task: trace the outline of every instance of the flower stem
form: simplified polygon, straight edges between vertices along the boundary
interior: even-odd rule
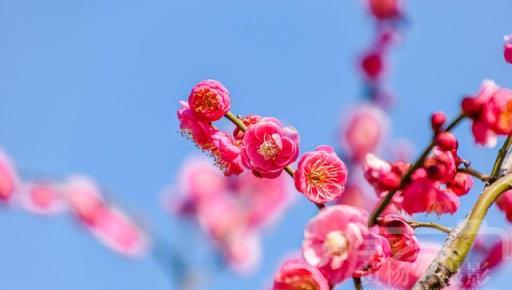
[[[433,228],[445,233],[448,233],[448,235],[451,231],[451,229],[443,225],[432,222],[426,222],[412,221],[408,221],[408,223],[411,227],[416,228],[424,227],[429,228]]]
[[[363,290],[363,286],[362,283],[361,278],[357,277],[353,277],[354,287],[355,290]]]
[[[490,176],[479,171],[473,168],[469,167],[462,167],[464,168],[459,168],[458,167],[457,172],[460,172],[468,174],[482,181],[487,183],[490,179]]]
[[[490,182],[494,182],[495,180],[499,178],[500,171],[506,156],[512,145],[512,136],[508,136],[500,149],[498,153],[489,178]]]
[[[426,148],[422,152],[416,160],[409,168],[401,179],[399,189],[405,187],[410,181],[411,176],[416,170],[422,166],[424,161],[427,157],[435,145],[434,137],[432,139]],[[392,190],[381,200],[377,206],[370,215],[368,222],[369,227],[375,225],[377,219],[391,201],[393,197],[397,190]],[[446,132],[453,130],[466,116],[461,112],[445,129]]]
[[[246,132],[248,128],[247,127],[243,122],[243,121],[239,119],[236,115],[229,111],[225,115],[225,117],[241,130],[244,132]],[[285,166],[284,171],[293,179],[294,177],[294,169],[289,166]],[[318,209],[322,209],[326,205],[324,204],[314,204],[316,205]]]

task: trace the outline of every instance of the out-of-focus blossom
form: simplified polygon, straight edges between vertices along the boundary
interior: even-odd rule
[[[330,288],[326,279],[318,269],[310,265],[301,259],[293,259],[287,261],[283,264],[274,278],[272,290],[329,290]]]
[[[504,47],[504,57],[507,62],[511,64],[512,64],[512,35],[508,35],[504,37],[505,42]]]
[[[390,255],[391,251],[389,243],[385,238],[377,234],[371,233],[365,236],[365,241],[358,250],[358,253],[356,269],[353,274],[353,277],[360,277],[368,275],[376,272]]]
[[[196,84],[189,95],[188,102],[193,113],[200,118],[212,122],[221,119],[230,109],[230,105],[231,103],[229,91],[218,81],[214,80],[205,80]]]
[[[460,202],[456,194],[448,190],[442,189],[439,181],[435,181],[427,177],[427,174],[421,167],[413,176],[411,183],[404,188],[402,194],[403,196],[402,207],[408,214],[421,213],[431,213],[433,212],[439,214],[449,213],[453,214],[460,207]]]
[[[419,243],[414,234],[414,230],[402,216],[394,214],[388,214],[378,219],[379,231],[380,235],[387,239],[390,245],[392,258],[406,262],[413,262],[416,260],[419,250]]]
[[[381,268],[372,276],[380,283],[392,287],[395,289],[410,289],[425,272],[427,268],[436,256],[441,248],[440,245],[432,243],[420,243],[420,250],[416,261],[412,263],[408,262],[404,262],[394,259],[387,259]],[[454,290],[457,288],[451,286],[442,289],[449,289]]]
[[[352,275],[356,269],[357,264],[358,250],[363,244],[368,231],[366,224],[367,215],[363,210],[349,206],[343,205],[336,205],[327,207],[321,210],[316,217],[310,220],[306,227],[304,235],[304,240],[302,248],[303,255],[306,261],[311,265],[319,268],[332,285],[343,281]]]
[[[322,204],[333,200],[339,197],[343,193],[347,179],[347,168],[343,161],[337,156],[332,147],[324,145],[319,147],[314,151],[305,153],[301,158],[294,176],[295,186],[297,190],[305,195],[310,200],[318,204]]]
[[[435,132],[439,132],[442,128],[444,125],[446,121],[446,116],[444,112],[436,112],[431,115],[431,126],[433,131]]]
[[[250,127],[251,125],[255,124],[261,120],[262,118],[261,116],[257,115],[246,115],[248,116],[241,117],[239,118],[243,123],[246,127]],[[243,130],[241,130],[238,126],[234,129],[233,134],[235,140],[241,141],[243,138],[244,134]]]
[[[216,165],[223,171],[226,176],[237,175],[241,174],[243,170],[240,153],[240,149],[231,137],[223,132],[219,131],[211,136],[211,141],[212,145],[209,151],[213,156],[215,160]]]
[[[124,213],[120,209],[113,207],[104,200],[100,189],[96,183],[87,177],[79,176],[71,176],[61,188],[66,193],[66,197],[68,204],[72,211],[83,224],[98,240],[111,249],[126,256],[139,256],[144,254],[148,247],[148,241],[144,231]]]
[[[458,145],[457,139],[455,137],[452,133],[448,132],[441,132],[435,136],[435,143],[441,150],[446,151],[451,151],[457,149]]]
[[[13,195],[17,189],[19,185],[19,180],[14,166],[7,154],[0,148],[0,201],[7,202]]]
[[[363,73],[365,77],[368,81],[373,82],[381,78],[384,73],[385,67],[384,57],[381,51],[372,51],[362,56],[360,65]]]
[[[447,187],[458,196],[462,196],[468,193],[474,184],[471,176],[467,174],[459,172],[457,172],[453,178],[453,179],[448,182]]]
[[[195,142],[198,147],[202,150],[206,150],[211,144],[211,136],[218,130],[213,127],[210,123],[197,117],[190,108],[189,103],[180,100],[181,108],[177,112],[177,116],[180,123],[180,130],[183,135]]]
[[[504,192],[503,192],[499,198],[497,199],[496,203],[499,209],[506,214],[506,217],[509,222],[512,222],[512,190],[508,190]]]
[[[429,178],[433,180],[442,182],[446,182],[451,180],[455,174],[456,170],[456,166],[455,159],[452,153],[448,151],[434,150],[434,155],[426,159],[423,166]]]
[[[29,211],[40,214],[52,214],[61,213],[68,208],[62,190],[59,185],[51,182],[28,182],[20,185],[20,191],[19,198],[22,206]]]
[[[371,12],[376,19],[380,20],[384,20],[396,18],[401,16],[402,5],[401,0],[368,0],[368,4]]]
[[[350,112],[349,116],[344,122],[340,134],[341,140],[341,144],[352,160],[358,162],[362,161],[368,153],[374,153],[384,141],[387,135],[388,127],[388,120],[384,112],[376,106],[367,104],[361,106]]]
[[[244,136],[241,147],[242,151],[242,162],[248,169],[252,170],[255,175],[268,178],[274,178],[280,175],[284,168],[289,165],[297,159],[299,151],[299,137],[297,131],[290,127],[282,127],[281,123],[276,118],[262,118],[259,122],[249,127]]]
[[[364,209],[364,210],[371,211],[374,207],[377,200],[374,195],[369,195],[362,186],[361,182],[347,183],[344,193],[336,200],[336,204],[342,204]]]
[[[509,104],[512,97],[510,90],[500,88],[496,83],[490,80],[485,80],[482,84],[480,91],[474,96],[464,98],[462,102],[462,109],[464,113],[472,119],[472,132],[476,143],[484,146],[493,147],[496,145],[496,135],[512,131],[512,124],[509,120],[512,113],[509,109]]]

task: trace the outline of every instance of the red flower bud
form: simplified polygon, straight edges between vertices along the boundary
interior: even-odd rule
[[[431,115],[431,123],[432,129],[436,132],[438,132],[445,123],[446,121],[446,115],[442,112],[436,112]]]
[[[436,144],[441,150],[446,151],[451,151],[457,148],[458,146],[457,140],[453,134],[448,132],[441,132],[436,136],[435,141]]]

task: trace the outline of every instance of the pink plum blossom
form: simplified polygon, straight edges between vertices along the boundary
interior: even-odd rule
[[[302,193],[310,200],[318,204],[322,204],[333,200],[339,197],[343,193],[347,179],[347,168],[343,161],[339,159],[332,147],[324,145],[318,147],[315,151],[306,153],[301,157],[294,175],[295,186],[298,191]]]
[[[337,205],[324,208],[307,224],[304,235],[304,241],[302,247],[303,256],[308,263],[313,266],[318,267],[328,279],[331,284],[339,283],[352,276],[358,265],[358,250],[363,244],[368,233],[368,229],[366,225],[367,215],[363,210],[345,205]]]
[[[7,202],[13,196],[19,185],[19,180],[13,163],[5,152],[0,148],[0,201]]]
[[[460,172],[458,172],[454,175],[453,179],[448,182],[447,187],[458,196],[462,196],[468,193],[471,189],[474,183],[472,177],[468,174]]]
[[[505,213],[506,217],[509,222],[512,222],[512,190],[508,190],[504,192],[503,192],[496,202],[497,205],[500,210]]]
[[[80,176],[72,176],[67,180],[63,186],[63,189],[66,193],[67,202],[72,211],[78,219],[86,224],[91,225],[96,223],[100,215],[106,206],[106,204],[102,196],[99,186],[92,180],[86,177]]]
[[[391,257],[398,260],[408,262],[413,262],[416,260],[419,250],[419,243],[414,234],[414,230],[401,215],[394,214],[388,214],[378,219],[379,233],[382,236],[389,242],[391,250]]]
[[[196,116],[207,121],[215,121],[220,119],[229,111],[231,102],[229,92],[219,81],[213,80],[205,80],[196,84],[193,88],[189,96],[188,101],[191,109]]]
[[[365,104],[351,111],[346,120],[344,120],[340,135],[342,146],[353,161],[359,162],[364,160],[365,156],[369,153],[375,153],[386,138],[389,125],[388,124],[388,120],[384,112],[375,105]]]
[[[177,112],[177,116],[180,123],[180,130],[183,135],[195,142],[198,147],[203,150],[207,149],[211,144],[211,137],[214,133],[218,131],[207,121],[197,118],[197,117],[190,108],[189,103],[180,100],[181,108]]]
[[[50,182],[28,182],[20,185],[20,201],[22,206],[29,211],[38,214],[54,214],[63,212],[67,207],[67,206],[62,188],[58,184]]]
[[[368,4],[371,12],[374,17],[379,20],[383,20],[396,18],[401,15],[402,5],[401,0],[368,0]]]
[[[369,233],[369,234],[365,236],[365,240],[358,250],[357,262],[356,269],[353,274],[353,277],[360,277],[368,275],[376,272],[390,255],[391,251],[389,243],[385,238],[377,234],[373,233]]]
[[[511,64],[512,64],[512,35],[508,35],[504,37],[505,42],[504,47],[504,57],[507,62]]]
[[[330,288],[326,279],[318,269],[310,265],[301,259],[292,259],[287,261],[283,264],[274,278],[272,290],[329,290]]]
[[[255,175],[268,178],[274,178],[280,175],[284,168],[289,165],[297,159],[299,151],[299,137],[297,131],[290,127],[282,127],[281,123],[276,118],[262,118],[259,122],[249,127],[244,136],[241,147],[242,161],[247,168],[253,171]]]
[[[215,160],[216,165],[223,171],[226,176],[234,175],[238,175],[242,173],[243,169],[241,161],[240,149],[238,146],[230,136],[223,132],[219,131],[211,136],[211,146],[209,149]]]

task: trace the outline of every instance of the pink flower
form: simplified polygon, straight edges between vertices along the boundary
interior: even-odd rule
[[[458,144],[457,140],[453,134],[449,132],[442,132],[438,134],[437,134],[435,138],[435,142],[438,147],[443,151],[449,151],[456,150],[458,146]]]
[[[13,195],[17,188],[19,183],[17,175],[13,164],[10,159],[5,152],[0,149],[0,201],[7,202]]]
[[[403,175],[409,167],[409,164],[402,162],[397,162],[393,164],[380,159],[372,154],[367,154],[363,168],[366,180],[375,188],[378,193],[385,191],[398,189],[400,186],[400,182]]]
[[[343,161],[339,159],[332,147],[324,145],[317,147],[316,151],[305,153],[301,158],[294,176],[295,186],[297,190],[305,195],[310,200],[318,204],[322,204],[333,200],[339,197],[343,193],[347,179],[347,168]]]
[[[363,160],[368,153],[373,153],[377,151],[378,147],[382,144],[386,137],[388,128],[388,119],[382,110],[373,105],[364,105],[357,108],[350,113],[341,130],[341,144],[353,161],[359,162]]]
[[[28,182],[30,183],[25,183],[21,186],[20,199],[22,206],[33,213],[42,214],[51,214],[60,213],[66,209],[66,205],[62,190],[58,185],[48,182]]]
[[[395,289],[411,289],[418,279],[423,275],[427,268],[436,256],[441,248],[440,245],[432,243],[422,243],[420,246],[420,251],[415,262],[412,263],[408,262],[404,262],[394,259],[387,259],[383,266],[376,272],[374,276],[379,283],[392,287]],[[446,287],[445,289],[449,289],[453,290],[458,289],[453,287]]]
[[[503,192],[499,198],[497,199],[496,203],[499,209],[506,214],[506,217],[509,222],[512,222],[512,190],[508,190],[504,192]]]
[[[207,149],[211,141],[211,137],[214,133],[218,131],[208,122],[198,118],[197,117],[190,108],[189,104],[183,101],[179,101],[182,107],[177,111],[177,116],[180,123],[180,129],[182,134],[196,143],[199,148],[203,150]]]
[[[509,35],[504,37],[505,42],[504,47],[504,57],[505,59],[508,63],[512,64],[512,35]]]
[[[188,102],[192,111],[193,111],[195,115],[204,120],[212,122],[221,119],[230,109],[230,103],[231,105],[230,95],[227,89],[219,82],[215,80],[205,80],[196,84],[193,88],[189,96]]]
[[[261,120],[262,118],[261,116],[257,115],[248,115],[244,117],[240,117],[240,119],[244,124],[246,127],[250,127],[251,125],[255,124]],[[233,134],[235,140],[240,141],[243,139],[244,133],[238,126],[234,129]]]
[[[391,19],[401,16],[402,4],[400,0],[368,0],[370,10],[374,17],[380,20]]]
[[[63,186],[63,190],[66,194],[68,204],[75,215],[84,223],[90,225],[95,224],[106,205],[99,188],[94,181],[86,177],[80,176],[71,176]]]
[[[425,160],[423,167],[424,167],[429,178],[435,181],[446,182],[451,180],[455,174],[456,170],[456,165],[454,156],[451,152],[443,151],[435,148],[433,155]]]
[[[427,177],[427,174],[424,169],[420,168],[413,175],[412,182],[404,188],[402,194],[403,196],[402,207],[408,214],[421,213],[423,212],[428,213],[434,212],[438,214],[449,213],[453,214],[460,207],[460,202],[457,196],[452,191],[441,189],[441,183],[433,180]]]
[[[272,290],[329,290],[330,288],[326,279],[318,269],[311,266],[301,259],[293,259],[285,262],[281,267],[279,271],[274,278],[274,282]]]
[[[262,118],[259,122],[249,127],[244,136],[241,147],[242,159],[243,164],[249,169],[252,170],[255,175],[269,178],[274,178],[280,175],[284,168],[289,165],[297,159],[299,151],[298,147],[299,143],[299,138],[296,130],[290,127],[282,127],[280,122],[276,119],[272,118]]]
[[[364,75],[368,80],[372,82],[377,80],[382,76],[385,66],[384,57],[381,51],[373,51],[364,55],[361,60],[361,68]]]
[[[379,231],[380,235],[387,239],[390,245],[392,258],[402,261],[409,262],[413,262],[416,260],[419,250],[419,243],[414,234],[414,230],[402,216],[394,214],[388,214],[378,219]]]
[[[231,137],[223,132],[219,131],[211,136],[211,146],[209,149],[215,160],[216,165],[224,172],[225,176],[238,175],[242,173],[243,171],[242,163],[241,162],[240,149]]]
[[[462,196],[468,193],[474,184],[472,179],[470,175],[463,173],[460,172],[456,173],[452,180],[448,182],[447,187],[458,196]]]
[[[431,115],[431,126],[434,132],[437,132],[441,130],[444,125],[446,121],[446,115],[442,112],[436,112]]]
[[[507,135],[512,134],[512,90],[501,88],[496,91],[488,102],[484,105],[483,110],[483,117],[489,126],[495,134],[502,135]]]
[[[363,244],[368,231],[366,226],[367,216],[365,212],[359,209],[350,206],[342,205],[337,205],[324,208],[307,224],[304,235],[304,240],[302,248],[303,255],[306,261],[311,265],[319,268],[328,279],[331,284],[336,284],[352,276],[358,265],[357,263],[358,251]]]
[[[385,238],[377,234],[371,233],[366,236],[364,242],[358,250],[357,264],[356,269],[353,274],[353,277],[360,277],[368,275],[373,273],[377,271],[382,266],[385,261],[390,255],[391,251],[389,243]]]

